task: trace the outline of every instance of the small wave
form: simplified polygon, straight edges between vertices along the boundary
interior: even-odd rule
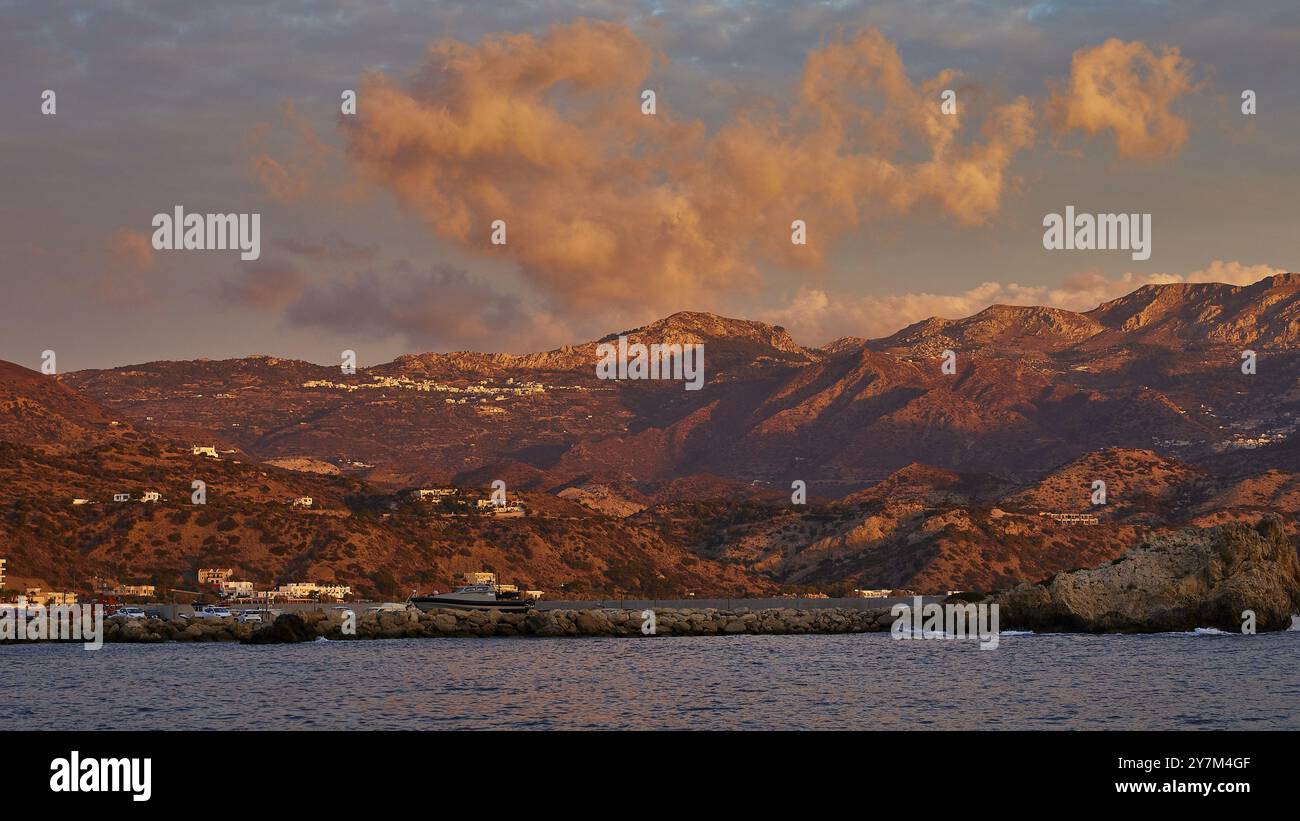
[[[1204,628],[1195,628],[1191,634],[1196,635],[1230,635],[1226,632],[1217,628],[1206,627]]]

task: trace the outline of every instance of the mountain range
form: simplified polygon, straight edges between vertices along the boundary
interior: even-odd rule
[[[1244,287],[1219,284],[1149,285],[1083,314],[1054,308],[995,305],[962,320],[930,318],[882,339],[843,338],[819,348],[803,347],[779,326],[688,311],[579,345],[528,355],[467,352],[409,355],[346,375],[337,367],[263,356],[231,360],[163,361],[50,376],[0,362],[0,526],[13,576],[73,587],[101,574],[183,587],[198,566],[226,565],[265,583],[305,577],[341,581],[378,596],[449,584],[461,572],[483,569],[561,595],[744,594],[863,588],[988,590],[1106,561],[1147,532],[1280,512],[1292,529],[1300,509],[1300,275],[1286,272]],[[706,385],[697,392],[671,380],[597,380],[596,346],[623,334],[633,342],[704,345]],[[443,484],[485,497],[498,479],[529,511],[522,519],[450,514],[405,502],[404,490]],[[113,504],[112,493],[158,489],[167,499],[157,504]],[[1097,522],[1062,522],[1039,513],[1089,513]],[[206,505],[190,505],[191,482],[206,482]],[[192,445],[215,446],[221,459],[193,455]],[[309,512],[285,504],[300,495],[314,498]],[[791,502],[796,483],[807,485],[807,504]],[[1106,504],[1094,504],[1097,481],[1105,483]]]

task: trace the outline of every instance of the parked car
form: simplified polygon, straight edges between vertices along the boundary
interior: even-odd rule
[[[239,623],[260,623],[264,621],[263,612],[255,610],[246,610],[239,613],[237,619]]]
[[[145,619],[148,617],[143,609],[136,607],[122,607],[115,611],[109,618],[134,619]]]
[[[231,610],[227,607],[216,605],[207,605],[194,612],[191,618],[229,618],[234,616]]]

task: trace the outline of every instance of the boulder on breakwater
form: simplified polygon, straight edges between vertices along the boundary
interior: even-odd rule
[[[115,643],[148,643],[169,641],[186,642],[225,642],[238,641],[249,637],[258,625],[238,622],[234,617],[186,620],[134,619],[129,620],[110,618],[104,621],[104,641]]]
[[[297,613],[287,613],[279,616],[271,623],[261,627],[250,634],[240,638],[241,643],[256,644],[295,643],[313,640],[318,637],[316,631]]]
[[[989,599],[999,604],[1001,628],[1059,632],[1183,632],[1205,627],[1240,633],[1246,611],[1253,611],[1257,631],[1286,630],[1291,624],[1291,613],[1300,612],[1300,560],[1278,517],[1268,516],[1254,526],[1240,523],[1189,529],[1146,540],[1111,563],[1097,568],[1060,573],[1043,584],[1025,584]]]

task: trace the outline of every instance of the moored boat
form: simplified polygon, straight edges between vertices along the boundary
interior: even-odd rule
[[[440,609],[455,609],[512,612],[526,612],[534,606],[534,600],[523,595],[515,585],[498,585],[494,574],[486,573],[467,574],[467,583],[449,593],[432,593],[411,598],[410,603],[421,611],[430,611]]]

